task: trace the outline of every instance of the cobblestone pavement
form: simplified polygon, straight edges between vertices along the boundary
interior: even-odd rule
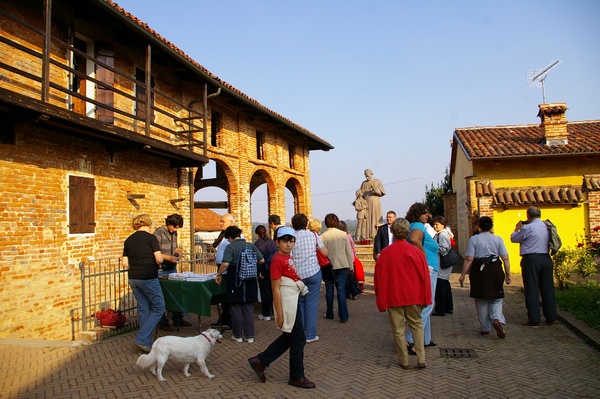
[[[197,365],[190,366],[191,377],[184,376],[179,365],[168,362],[163,372],[166,382],[160,382],[148,371],[141,370],[134,364],[140,353],[131,345],[135,332],[116,336],[91,345],[29,340],[0,339],[0,398],[310,398],[535,398],[596,398],[600,396],[600,352],[571,330],[567,325],[579,323],[561,313],[564,318],[557,326],[532,329],[519,325],[526,317],[520,276],[508,287],[503,309],[508,322],[506,339],[499,339],[495,334],[485,337],[480,336],[474,303],[468,296],[468,287],[460,288],[455,273],[451,279],[455,302],[454,314],[432,319],[433,336],[438,345],[426,349],[427,369],[416,369],[416,358],[411,356],[410,370],[404,370],[399,367],[386,314],[377,311],[372,288],[372,270],[367,270],[367,290],[354,301],[349,301],[350,321],[345,325],[336,320],[318,319],[319,341],[305,347],[306,376],[317,384],[317,389],[304,390],[288,386],[288,355],[284,355],[267,369],[267,383],[261,383],[246,362],[247,358],[261,352],[278,334],[273,321],[256,321],[256,339],[254,343],[235,343],[230,339],[231,333],[224,333],[223,343],[214,346],[207,360],[208,368],[217,377],[212,380],[205,378]],[[470,358],[443,357],[440,353],[445,348],[472,349],[477,356]],[[197,335],[197,330],[190,326],[176,333],[185,336]],[[320,313],[324,313],[324,287],[321,290]],[[213,319],[204,317],[201,326],[204,331]]]

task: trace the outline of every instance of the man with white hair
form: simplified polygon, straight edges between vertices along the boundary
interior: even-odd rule
[[[545,223],[540,219],[541,213],[539,208],[532,206],[527,209],[527,218],[525,222],[519,221],[510,237],[512,243],[520,243],[521,266],[525,295],[525,300],[528,316],[528,320],[522,323],[523,326],[536,328],[540,326],[541,321],[540,312],[540,294],[542,303],[543,314],[547,325],[556,325],[557,313],[554,288],[553,261],[549,254],[549,231]]]

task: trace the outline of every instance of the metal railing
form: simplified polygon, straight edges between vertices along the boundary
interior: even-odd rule
[[[76,340],[80,333],[98,327],[99,323],[95,316],[97,312],[108,309],[120,310],[127,316],[127,327],[137,327],[137,305],[128,282],[128,269],[124,268],[120,258],[108,258],[87,260],[79,262],[81,286],[81,307],[70,310],[71,320],[72,340]],[[187,271],[199,274],[207,274],[216,272],[215,253],[213,247],[209,246],[201,250],[196,251],[192,259],[184,259],[179,262],[178,271],[183,272]]]

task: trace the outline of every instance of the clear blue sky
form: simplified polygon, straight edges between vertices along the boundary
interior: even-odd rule
[[[588,0],[427,1],[381,0],[218,0],[118,0],[118,4],[144,22],[214,74],[272,110],[288,118],[331,143],[336,148],[330,152],[314,151],[310,156],[313,215],[322,219],[329,212],[337,213],[341,219],[354,219],[355,211],[351,204],[362,180],[364,169],[369,168],[383,181],[387,194],[382,200],[384,212],[392,208],[402,217],[412,202],[424,200],[426,185],[439,184],[450,161],[450,143],[455,127],[537,124],[538,104],[542,103],[542,89],[527,87],[527,71],[540,70],[555,60],[564,61],[551,70],[546,80],[546,102],[566,102],[568,121],[600,119],[600,1]],[[253,221],[266,221],[266,189],[259,189],[252,198]],[[288,208],[287,222],[292,215]]]

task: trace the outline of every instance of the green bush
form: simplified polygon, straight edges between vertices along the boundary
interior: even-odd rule
[[[579,319],[585,322],[591,327],[600,330],[600,285],[595,281],[589,280],[583,283],[573,284],[566,289],[556,291],[556,301],[559,307],[569,312]]]
[[[554,271],[559,290],[566,288],[573,283],[570,279],[572,273],[577,272],[580,277],[585,278],[592,276],[597,272],[597,268],[595,258],[589,251],[582,247],[578,247],[574,249],[568,248],[559,250],[552,258],[554,263]]]

